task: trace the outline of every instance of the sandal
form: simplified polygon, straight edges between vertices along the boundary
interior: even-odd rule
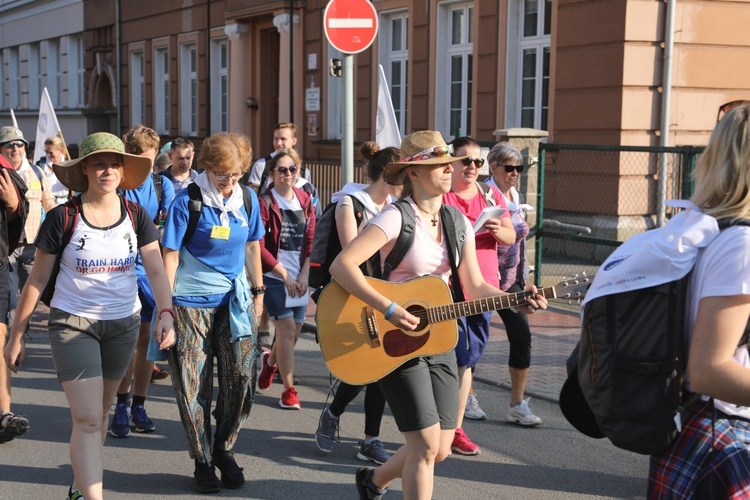
[[[83,500],[83,496],[80,490],[80,489],[73,490],[73,489],[72,485],[69,489],[67,500]]]
[[[12,440],[16,437],[21,435],[27,432],[29,428],[29,423],[27,419],[11,412],[5,412],[0,415],[0,439],[0,443],[4,443]],[[3,426],[3,422],[6,424]]]
[[[272,346],[271,337],[270,331],[258,331],[257,341],[258,343],[258,347],[259,351],[270,351]]]

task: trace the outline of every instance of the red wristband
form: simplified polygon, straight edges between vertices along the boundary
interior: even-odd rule
[[[171,308],[166,308],[159,310],[157,317],[160,318],[163,313],[168,313],[172,316],[173,320],[176,319],[175,313],[173,309]]]

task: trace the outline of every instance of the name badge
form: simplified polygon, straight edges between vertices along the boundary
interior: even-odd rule
[[[29,183],[29,189],[32,190],[37,190],[41,189],[42,186],[40,182],[38,181],[34,182]]]
[[[230,233],[230,227],[221,226],[213,225],[210,237],[217,239],[228,240]]]

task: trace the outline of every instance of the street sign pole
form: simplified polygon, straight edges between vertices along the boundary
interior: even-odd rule
[[[342,140],[342,186],[354,181],[354,107],[353,103],[354,85],[354,65],[353,61],[354,57],[352,54],[345,54],[343,62],[342,74],[344,90]]]
[[[354,54],[364,51],[371,45],[377,35],[378,25],[377,11],[368,0],[330,0],[324,12],[324,29],[326,37],[332,46],[344,54],[342,72],[343,83],[342,144],[341,150],[342,160],[342,181],[344,185],[354,181],[354,61]]]

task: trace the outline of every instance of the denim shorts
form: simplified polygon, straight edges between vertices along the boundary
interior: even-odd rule
[[[9,265],[7,261],[5,262],[0,262],[0,323],[8,325],[8,315],[10,308],[10,300],[11,290],[9,276]]]
[[[285,307],[286,293],[286,289],[283,280],[265,277],[264,282],[266,286],[266,291],[264,295],[264,307],[271,319],[282,319],[294,316],[295,323],[299,324],[303,323],[307,308],[306,306],[290,307]]]
[[[151,322],[154,310],[156,305],[152,290],[147,276],[143,275],[137,275],[138,296],[142,307],[140,314],[141,321],[149,323]]]

